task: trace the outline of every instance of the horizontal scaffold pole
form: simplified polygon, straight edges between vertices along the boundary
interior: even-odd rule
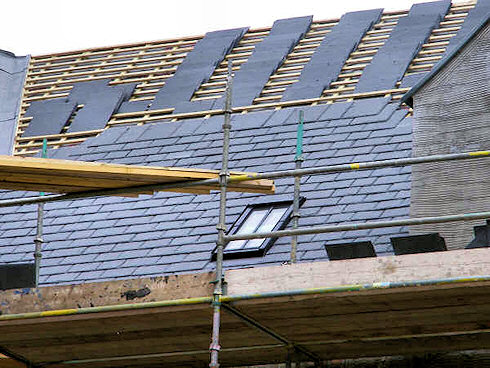
[[[286,230],[248,234],[238,234],[225,237],[229,241],[255,239],[283,237],[298,235],[305,235],[346,231],[361,230],[390,227],[430,224],[487,219],[490,219],[490,212],[481,212],[477,213],[471,213],[429,217],[414,218],[386,221],[358,223],[351,223],[336,225],[308,227]]]
[[[490,282],[490,275],[460,277],[436,279],[425,279],[397,282],[379,282],[363,284],[355,284],[318,288],[310,288],[272,292],[237,295],[226,295],[220,297],[220,303],[230,303],[248,300],[309,295],[315,295],[348,292],[358,292],[373,290],[418,287],[441,285],[461,284],[486,282]],[[111,312],[119,312],[135,310],[170,307],[211,304],[213,301],[213,297],[197,297],[195,298],[181,299],[113,305],[94,307],[88,307],[73,309],[49,310],[45,311],[14,314],[8,314],[0,315],[0,322],[6,321],[19,320],[51,318],[65,316]]]
[[[240,182],[252,180],[265,179],[271,179],[309,175],[315,175],[327,173],[342,172],[357,170],[362,170],[375,169],[387,167],[398,167],[417,164],[460,160],[475,159],[490,156],[490,151],[476,151],[466,153],[446,154],[397,159],[345,164],[293,170],[278,171],[266,173],[237,175],[233,175],[228,179],[228,183]],[[155,184],[132,187],[112,189],[106,189],[65,194],[56,194],[41,196],[19,198],[0,201],[0,207],[7,207],[40,203],[106,196],[110,196],[155,191],[159,191],[167,189],[184,188],[206,185],[219,185],[219,178],[167,184]]]
[[[277,171],[268,173],[264,173],[237,175],[230,179],[229,182],[233,182],[263,179],[274,179],[286,177],[291,177],[307,175],[315,175],[327,173],[342,172],[357,170],[362,170],[375,169],[387,167],[398,167],[419,164],[435,162],[451,161],[473,159],[485,157],[490,157],[490,150],[486,151],[479,151],[462,153],[434,155],[411,158],[407,158],[365,162],[358,162],[336,165],[307,168],[295,170],[291,170]]]

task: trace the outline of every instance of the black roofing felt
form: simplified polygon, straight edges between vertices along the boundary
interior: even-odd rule
[[[355,92],[359,93],[377,90],[386,90],[394,88],[397,82],[401,80],[411,62],[420,49],[422,45],[429,37],[431,32],[440,22],[447,12],[451,4],[449,0],[426,3],[416,4],[412,6],[408,16],[400,18],[398,22],[387,41],[374,57],[372,61],[365,68],[356,86]]]
[[[466,45],[485,27],[490,23],[490,0],[479,0],[476,6],[469,13],[461,29],[456,36],[452,38],[447,52],[445,53],[443,58],[421,79],[403,96],[402,101],[410,106],[413,106],[413,95],[430,80],[455,57],[459,54]],[[460,36],[460,31],[464,36]],[[459,43],[453,42],[454,41],[459,41]],[[470,29],[471,25],[474,27]],[[468,19],[471,20],[467,23]]]
[[[6,51],[0,50],[0,154],[11,154],[13,147],[13,142],[16,132],[16,125],[21,99],[23,86],[29,60],[29,56],[17,57],[11,53]]]
[[[45,230],[41,276],[41,284],[93,281],[123,277],[135,277],[211,270],[214,264],[209,260],[216,241],[215,225],[218,213],[218,194],[196,195],[161,193],[137,198],[95,198],[46,205]],[[407,112],[383,97],[366,100],[305,108],[305,167],[319,166],[356,161],[409,157],[411,153],[411,118],[404,118]],[[222,117],[217,116],[207,119],[193,119],[169,123],[162,122],[141,126],[114,127],[76,147],[66,147],[49,152],[49,157],[134,164],[195,167],[219,169],[221,163],[222,137]],[[410,168],[387,168],[383,169],[306,177],[302,180],[302,194],[306,199],[302,209],[301,226],[409,217]],[[284,109],[277,111],[266,111],[233,116],[230,167],[235,170],[268,171],[294,168],[297,109]],[[32,258],[36,214],[34,206],[0,209],[0,263],[25,262]],[[390,236],[407,234],[406,227],[303,236],[299,238],[299,261],[327,260],[325,244],[355,241],[372,241],[379,255],[391,254]],[[277,194],[271,196],[229,193],[227,224],[231,225],[249,203],[291,200],[293,187],[290,179],[277,180]],[[264,257],[238,259],[226,261],[226,267],[279,264],[289,258],[289,239],[284,238],[277,241]],[[1,198],[11,197],[17,193],[3,192]]]
[[[335,81],[350,54],[357,46],[360,42],[362,38],[374,23],[378,21],[382,13],[382,9],[376,9],[364,11],[347,13],[341,17],[339,22],[324,38],[302,71],[298,81],[286,88],[282,98],[283,101],[297,100],[308,98],[315,98],[321,96],[323,90],[329,86],[331,82]]]

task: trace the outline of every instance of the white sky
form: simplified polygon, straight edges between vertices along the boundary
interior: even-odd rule
[[[33,55],[134,42],[166,39],[203,34],[208,31],[247,26],[253,28],[269,26],[277,19],[308,15],[313,15],[315,20],[337,18],[346,12],[365,9],[380,8],[387,10],[398,10],[409,9],[412,4],[429,0],[230,0],[174,0],[170,1],[158,0],[15,0],[2,2],[2,20],[0,24],[0,49],[11,51],[18,55],[29,54]]]

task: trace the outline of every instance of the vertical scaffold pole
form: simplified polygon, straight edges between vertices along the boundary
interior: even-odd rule
[[[228,72],[224,114],[223,135],[223,144],[222,165],[219,176],[220,180],[220,197],[219,220],[217,227],[218,232],[217,247],[216,270],[216,277],[213,298],[213,320],[212,339],[210,347],[210,368],[218,368],[219,364],[218,357],[220,349],[219,335],[220,329],[221,297],[223,293],[223,251],[227,244],[225,237],[226,233],[226,203],[227,187],[229,176],[228,166],[232,108],[231,104],[232,90],[232,63],[229,59],[228,64]]]
[[[35,286],[38,287],[39,285],[40,266],[42,255],[43,233],[44,203],[39,203],[37,211],[37,225],[36,236],[34,241],[35,245],[34,257],[35,265]],[[47,153],[47,140],[45,137],[43,140],[42,153],[41,157],[46,159]],[[44,196],[44,192],[40,192],[40,196]]]
[[[299,110],[299,116],[297,132],[297,139],[295,161],[295,169],[298,170],[302,168],[303,156],[303,134],[304,114],[303,110]],[[301,176],[295,176],[294,189],[294,193],[292,219],[292,228],[297,229],[299,225],[300,211],[299,213],[300,197],[300,192]],[[297,259],[297,250],[298,236],[292,236],[291,245],[290,263],[296,263]]]

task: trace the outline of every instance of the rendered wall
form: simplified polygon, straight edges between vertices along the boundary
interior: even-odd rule
[[[414,95],[415,124],[413,134],[413,156],[483,150],[490,150],[490,27],[487,25],[439,73]],[[416,217],[484,211],[490,209],[490,159],[485,158],[477,160],[417,165],[412,168],[411,216]],[[417,234],[438,231],[446,240],[449,249],[464,247],[473,237],[472,226],[485,224],[484,220],[476,221],[412,227],[410,232]]]

